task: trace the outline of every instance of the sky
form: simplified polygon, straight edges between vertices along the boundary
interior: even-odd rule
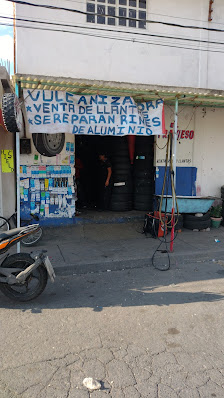
[[[3,20],[0,17],[0,59],[6,60],[10,60],[11,64],[11,75],[13,72],[13,28],[8,26],[1,25],[3,23],[12,23],[12,21]],[[0,16],[10,16],[10,18],[13,14],[13,7],[12,3],[5,0],[0,0]]]

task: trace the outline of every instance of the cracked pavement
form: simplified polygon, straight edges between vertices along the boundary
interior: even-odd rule
[[[161,272],[149,267],[119,271],[90,273],[85,275],[58,276],[54,286],[49,283],[44,293],[32,303],[14,304],[1,294],[0,316],[1,322],[0,333],[1,339],[0,362],[0,398],[191,398],[224,398],[224,290],[223,283],[224,271],[222,265],[209,261],[193,263],[172,265],[171,271]],[[82,385],[84,377],[93,377],[100,381],[102,386],[101,390],[90,392]]]

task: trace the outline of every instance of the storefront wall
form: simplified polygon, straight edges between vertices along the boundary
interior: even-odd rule
[[[183,107],[179,106],[178,123],[177,162],[177,194],[187,196],[213,196],[220,197],[220,189],[223,184],[223,158],[222,154],[224,145],[223,127],[224,123],[224,113],[223,109]],[[20,189],[22,204],[22,216],[34,212],[40,215],[41,222],[50,225],[73,223],[75,212],[75,196],[73,178],[75,173],[74,162],[74,148],[75,136],[71,134],[65,134],[65,142],[63,150],[59,155],[50,158],[39,154],[33,143],[30,133],[27,137],[31,138],[31,155],[21,155],[21,185]],[[155,179],[155,194],[161,194],[165,167],[167,135],[163,136],[155,136],[155,164],[156,168]],[[166,134],[174,129],[174,107],[165,106]],[[63,181],[63,169],[70,167],[69,175],[65,174],[71,188],[55,186],[55,182]]]
[[[17,73],[38,76],[46,76],[88,80],[92,82],[97,81],[127,83],[132,87],[137,84],[150,85],[220,89],[224,89],[224,77],[222,68],[224,56],[219,47],[214,53],[206,40],[222,41],[222,33],[203,30],[185,29],[169,25],[147,23],[146,29],[117,26],[112,27],[107,25],[86,23],[86,2],[72,3],[65,0],[60,2],[59,7],[72,8],[84,13],[79,13],[39,7],[30,7],[20,4],[16,4],[17,17],[45,20],[53,23],[66,20],[68,32],[44,30],[42,25],[35,24],[36,30],[17,26]],[[223,137],[222,130],[224,115],[223,109],[186,108],[179,108],[178,125],[179,134],[177,149],[177,193],[183,195],[213,195],[220,196],[220,187],[223,183],[222,178],[222,147]],[[147,3],[146,18],[176,24],[182,14],[190,24],[208,28],[208,0],[158,1],[152,0]],[[156,179],[156,193],[161,193],[164,170],[165,149],[160,150],[157,146],[155,151]],[[21,165],[39,166],[51,164],[56,160],[39,156],[37,164],[33,163],[35,151],[32,146],[32,155],[21,156]],[[223,0],[216,0],[212,17],[213,27],[220,28],[220,24],[224,23]],[[166,127],[168,131],[173,129],[174,109],[166,106]],[[199,48],[197,41],[189,43],[181,38],[205,41]],[[158,146],[164,147],[165,138],[156,138]],[[51,0],[46,0],[45,4],[51,5]],[[148,35],[163,35],[163,38]],[[66,140],[74,140],[71,135]],[[196,25],[195,14],[199,20]],[[164,37],[173,35],[174,39]],[[57,216],[52,213],[52,218]]]
[[[17,73],[84,79],[145,84],[152,84],[168,86],[224,89],[224,77],[223,70],[224,56],[221,45],[210,46],[206,41],[210,40],[219,42],[223,42],[223,34],[219,32],[209,32],[205,30],[184,29],[171,25],[176,24],[199,26],[209,29],[208,16],[209,0],[171,0],[153,0],[147,1],[147,7],[146,11],[148,19],[169,23],[169,26],[153,23],[148,23],[145,29],[132,28],[128,26],[111,26],[86,22],[86,1],[78,2],[64,0],[55,2],[58,7],[72,8],[83,12],[83,14],[39,7],[30,7],[20,4],[16,4],[17,17],[63,24],[66,20],[67,27],[46,26],[46,29],[60,29],[58,32],[43,29],[43,25],[34,24],[40,30],[17,27]],[[212,27],[219,29],[224,22],[224,7],[223,0],[216,0],[213,7],[212,22]],[[47,0],[43,3],[52,6],[52,0]],[[102,6],[102,2],[90,2]],[[72,33],[62,32],[64,28]],[[205,42],[200,44],[197,40]],[[192,42],[188,39],[196,40]]]
[[[15,198],[16,194],[15,183],[15,154],[14,150],[15,146],[15,136],[4,129],[2,125],[1,108],[0,109],[0,153],[3,157],[1,150],[7,151],[5,154],[5,158],[1,157],[0,168],[0,214],[6,218],[11,216],[15,211]],[[6,159],[8,155],[13,157],[12,164],[10,161],[10,165],[13,165],[13,169],[6,166]],[[0,83],[0,102],[1,104],[1,99],[4,92],[1,82]],[[8,151],[13,151],[9,153]]]
[[[25,99],[24,112],[26,120],[26,136],[31,139],[31,154],[21,155],[20,162],[20,177],[21,215],[26,217],[31,213],[40,214],[40,221],[50,224],[71,222],[75,213],[75,190],[73,181],[75,156],[74,147],[74,139],[76,134],[80,135],[85,133],[94,138],[94,135],[103,137],[127,134],[131,135],[135,133],[145,136],[162,131],[163,107],[163,101],[159,99],[154,103],[139,104],[140,110],[138,111],[137,107],[131,97],[117,97],[113,98],[109,96],[75,96],[67,92],[40,90],[24,90],[23,94]],[[65,142],[63,150],[53,157],[43,156],[44,152],[38,147],[40,139],[43,147],[43,138],[46,133],[54,139],[56,133],[60,135],[65,131],[72,133],[65,133]],[[64,177],[68,183],[66,186]],[[148,121],[144,124],[143,119]],[[69,168],[67,172],[63,171]],[[116,106],[112,105],[116,102]]]
[[[224,128],[224,109],[207,108],[179,107],[178,124],[177,162],[177,194],[189,196],[221,196],[220,187],[224,185],[223,166]],[[155,162],[156,170],[156,193],[160,195],[162,186],[165,166],[166,148],[163,148],[166,143],[165,137],[157,137],[156,140]],[[166,131],[174,130],[174,108],[165,106],[165,111]]]
[[[70,134],[65,134],[65,141],[63,149],[57,156],[48,157],[40,154],[35,147],[31,136],[28,132],[26,137],[31,139],[31,154],[20,154],[20,187],[21,209],[21,217],[27,218],[30,213],[36,213],[40,218],[40,223],[49,225],[72,224],[75,212],[75,194],[73,177],[75,173],[74,164],[74,136]]]

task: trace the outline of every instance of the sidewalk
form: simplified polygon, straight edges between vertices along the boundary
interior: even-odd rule
[[[78,225],[56,228],[45,228],[43,240],[34,248],[24,249],[27,251],[43,249],[48,250],[48,254],[57,274],[82,274],[90,272],[106,271],[131,268],[137,268],[152,264],[151,259],[154,252],[160,243],[158,239],[154,239],[141,233],[143,224],[143,221],[133,221],[135,222],[112,224],[88,224]],[[171,267],[190,262],[213,261],[224,260],[224,226],[217,229],[213,229],[209,232],[195,232],[188,230],[184,230],[178,234],[174,242],[174,252],[170,254],[171,262]],[[167,263],[167,253],[157,252],[157,258],[163,264]],[[160,249],[165,250],[165,245],[163,244]],[[221,241],[215,243],[215,238]],[[170,239],[170,235],[168,235],[168,242]]]

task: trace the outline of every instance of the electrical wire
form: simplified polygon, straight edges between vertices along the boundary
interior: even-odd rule
[[[208,21],[195,19],[190,18],[178,17],[170,15],[165,14],[161,14],[151,13],[153,12],[147,13],[146,11],[146,15],[157,15],[169,18],[183,19],[188,20],[199,22],[203,22],[208,23]],[[67,1],[71,1],[75,3],[83,4],[82,2],[75,0],[64,0]],[[62,23],[66,21],[59,20],[56,20],[54,17],[54,21],[57,22],[62,22],[60,23],[64,24]],[[18,16],[21,18],[26,18],[25,16],[21,15]],[[4,16],[11,16],[11,14],[4,14]],[[224,25],[224,24],[216,22],[216,24],[220,25]],[[36,17],[36,20],[40,21],[42,20]],[[135,26],[134,28],[133,26],[133,30],[136,30]],[[98,15],[102,15],[100,14],[95,14]],[[186,39],[188,38],[186,37],[185,37]],[[124,18],[126,18],[125,16]],[[139,34],[141,34],[140,32]],[[117,28],[117,25],[116,26]],[[172,39],[172,36],[171,37]]]
[[[155,24],[160,24],[168,26],[176,27],[180,28],[189,29],[202,30],[214,32],[220,32],[224,33],[224,30],[220,29],[203,27],[198,26],[186,25],[176,24],[168,22],[151,20],[149,19],[141,19],[118,16],[114,15],[113,18],[129,20],[141,22],[146,21],[144,22]],[[88,12],[80,10],[63,7],[56,6],[45,4],[37,4],[20,0],[7,0],[5,1],[11,2],[17,4],[28,6],[43,8],[55,10],[64,11],[81,14],[84,15],[91,15],[100,16],[111,17],[111,15],[105,14],[100,14]]]
[[[158,146],[157,141],[156,143],[156,147],[160,150],[162,150],[166,148],[168,144],[168,140],[166,143],[162,148]]]
[[[192,113],[192,115],[188,124],[186,128],[184,129],[187,130],[195,114],[197,109],[198,109],[199,105],[197,105]]]
[[[141,40],[137,40],[133,38],[128,39],[126,38],[107,36],[109,35],[92,34],[84,32],[80,32],[62,29],[55,29],[41,28],[32,26],[18,25],[17,23],[17,27],[28,29],[57,32],[62,33],[70,33],[74,34],[100,38],[116,40],[117,41],[123,41],[135,43],[146,44],[171,48],[175,48],[189,50],[207,52],[215,53],[219,53],[223,54],[224,52],[224,51],[215,50],[208,48],[209,49],[190,47],[180,46],[168,44],[166,44],[159,42],[153,42]],[[13,24],[1,23],[0,22],[0,26],[9,26],[13,27]]]
[[[163,35],[148,33],[141,32],[125,31],[124,30],[104,28],[88,26],[88,27],[84,26],[62,23],[46,21],[35,19],[29,19],[17,17],[16,16],[15,20],[18,21],[23,22],[27,22],[41,24],[57,26],[62,27],[67,27],[85,29],[96,31],[101,31],[106,32],[130,34],[139,36],[152,37],[160,38],[165,39],[178,40],[198,43],[209,44],[224,45],[224,42],[205,40],[197,39],[193,39],[185,37],[175,36]],[[0,15],[0,19],[14,20],[14,17],[4,16]]]

